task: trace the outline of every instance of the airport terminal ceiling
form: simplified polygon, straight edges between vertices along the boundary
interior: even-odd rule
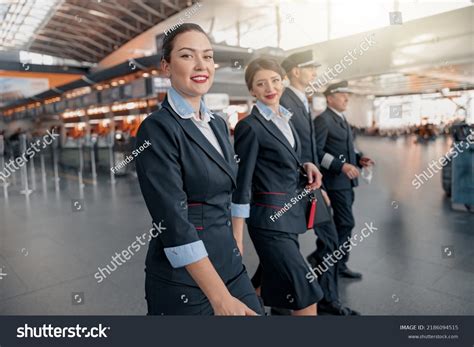
[[[357,69],[347,68],[335,79],[348,79],[358,93],[366,95],[390,95],[419,93],[423,90],[434,91],[446,88],[453,90],[468,89],[473,86],[472,10],[462,11],[469,1],[431,2],[375,1],[371,13],[364,13],[364,21],[359,21],[348,14],[361,13],[363,6],[341,5],[341,2],[312,1],[261,1],[257,3],[248,1],[203,1],[200,7],[198,2],[170,1],[86,1],[69,0],[65,1],[48,1],[46,6],[40,6],[41,1],[14,1],[0,6],[4,19],[0,27],[0,56],[16,56],[11,52],[18,52],[16,58],[24,68],[29,64],[63,64],[88,66],[94,71],[119,64],[130,58],[156,54],[155,36],[180,19],[179,9],[192,8],[194,19],[206,28],[214,42],[224,48],[219,64],[222,69],[233,64],[242,65],[241,57],[233,51],[232,46],[241,46],[250,52],[276,54],[280,57],[285,53],[311,47],[322,64],[320,80],[327,81],[330,67],[346,56],[349,50],[357,48],[357,42],[376,32],[378,43],[367,52],[380,56],[375,62],[368,53],[358,60]],[[381,16],[394,9],[403,10],[403,27],[389,26],[390,18]],[[426,26],[424,31],[409,39],[407,34],[418,25]],[[441,31],[435,24],[439,18],[450,24]],[[230,73],[223,69],[221,74],[227,77]],[[227,80],[237,80],[241,76],[237,75]],[[266,35],[276,30],[277,35]],[[254,20],[257,16],[260,20],[257,25]],[[453,45],[462,48],[453,51]],[[305,5],[291,7],[292,4]],[[112,65],[106,61],[115,61]]]
[[[191,1],[183,0],[155,1],[146,0],[126,1],[114,1],[48,0],[26,0],[24,1],[9,1],[0,3],[0,18],[3,18],[0,27],[0,50],[23,50],[82,61],[96,63],[109,54],[124,44],[160,22],[188,7]]]

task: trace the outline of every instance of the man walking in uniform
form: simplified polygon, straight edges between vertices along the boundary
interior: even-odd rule
[[[323,181],[332,204],[334,221],[336,226],[340,246],[351,237],[351,233],[355,223],[352,208],[354,200],[354,189],[358,184],[359,168],[371,166],[375,163],[369,158],[365,157],[354,148],[352,130],[343,113],[347,108],[349,91],[347,80],[328,86],[324,93],[327,101],[327,108],[323,113],[315,118],[314,123],[316,134],[317,150],[323,176]],[[349,255],[347,251],[338,262],[338,271],[340,276],[353,279],[362,279],[362,274],[349,269],[347,265]]]
[[[293,113],[291,121],[301,141],[302,152],[301,157],[302,162],[312,162],[319,167],[319,164],[315,132],[308,100],[304,92],[310,82],[316,78],[316,70],[319,65],[313,58],[312,50],[291,54],[282,62],[282,66],[287,74],[290,84],[285,90],[280,100],[281,105]],[[339,300],[338,290],[337,271],[338,265],[336,264],[318,277],[319,283],[324,293],[324,297],[318,304],[318,312],[323,314],[344,315],[358,315],[358,312],[342,305]],[[315,226],[314,230],[317,236],[317,249],[307,258],[313,268],[324,261],[324,256],[333,252],[338,246],[338,235],[332,218],[329,222]],[[323,189],[322,192],[329,206],[329,199]]]

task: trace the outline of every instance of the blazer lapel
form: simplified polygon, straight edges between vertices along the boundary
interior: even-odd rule
[[[300,108],[302,113],[304,114],[306,118],[310,118],[311,117],[309,113],[306,109],[304,104],[300,99],[295,93],[294,91],[289,88],[286,88],[287,92],[290,97],[295,105],[299,108]],[[291,112],[295,112],[297,110],[295,110]]]
[[[268,132],[275,137],[278,141],[284,145],[284,146],[291,154],[300,165],[301,162],[294,148],[292,148],[290,144],[287,140],[283,134],[273,122],[265,119],[260,113],[256,107],[254,106],[252,113],[256,113],[257,117],[256,117]],[[295,145],[297,142],[295,134],[296,134],[293,127],[292,129],[295,139]]]
[[[352,131],[349,124],[346,119],[344,119],[330,109],[329,109],[334,117],[336,122],[346,131],[346,142],[350,158],[348,158],[350,163],[355,165],[356,164],[356,160],[354,154],[353,156],[354,151],[353,138]]]
[[[189,137],[212,159],[217,165],[231,177],[233,183],[236,184],[235,174],[228,162],[212,145],[196,126],[190,119],[184,119],[180,117],[174,111],[166,100],[162,103],[162,107],[166,108],[171,114]],[[213,131],[221,146],[224,155],[228,149],[226,147],[228,146],[223,146],[223,140],[220,133],[218,128],[214,125],[211,118],[210,124]]]
[[[230,146],[230,142],[225,140],[223,136],[225,136],[224,135],[215,122],[211,119],[210,123],[209,123],[211,128],[216,136],[217,139],[220,145],[223,152],[225,158],[227,162],[230,162],[232,158],[231,159]]]
[[[298,134],[296,130],[291,122],[289,122],[290,127],[292,131],[295,141],[295,146],[294,150],[297,154],[299,158],[300,157],[302,148],[301,146],[301,142],[299,138]]]
[[[330,109],[329,109],[332,115],[336,122],[337,123],[344,129],[348,129],[347,128],[345,120],[333,111]]]
[[[235,176],[237,176],[238,168],[238,161],[237,159],[231,143],[229,139],[228,133],[225,128],[220,130],[217,122],[211,120],[210,124],[220,144],[225,157],[227,163],[231,169]]]

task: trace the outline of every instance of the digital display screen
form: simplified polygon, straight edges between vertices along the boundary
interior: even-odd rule
[[[146,86],[146,79],[138,79],[128,84],[123,87],[123,95],[125,99],[134,98],[139,98],[144,97],[147,95]]]
[[[121,99],[120,87],[115,87],[117,88],[112,88],[103,90],[101,93],[102,99],[102,103],[112,103],[118,101],[122,100]]]

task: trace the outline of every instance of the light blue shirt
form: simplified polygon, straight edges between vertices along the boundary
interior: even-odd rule
[[[307,112],[310,112],[310,109],[308,100],[304,92],[301,91],[290,85],[287,87],[294,92],[297,97],[301,100],[304,105]]]
[[[164,248],[164,251],[173,268],[177,268],[185,266],[191,264],[200,260],[208,256],[204,243],[200,240],[194,242],[174,247]]]
[[[293,114],[281,105],[279,107],[280,116],[276,115],[273,110],[262,102],[258,100],[256,106],[259,111],[265,119],[274,123],[283,134],[293,148],[295,144],[294,136],[290,127],[289,122]],[[233,217],[249,218],[250,213],[250,204],[238,204],[232,203],[232,210],[231,212]]]
[[[173,110],[183,119],[190,119],[195,117],[195,112],[191,105],[173,88],[169,88],[167,93],[168,101]],[[211,111],[207,107],[201,97],[200,106],[200,112],[202,116],[202,121],[209,123],[210,119],[214,117]]]

